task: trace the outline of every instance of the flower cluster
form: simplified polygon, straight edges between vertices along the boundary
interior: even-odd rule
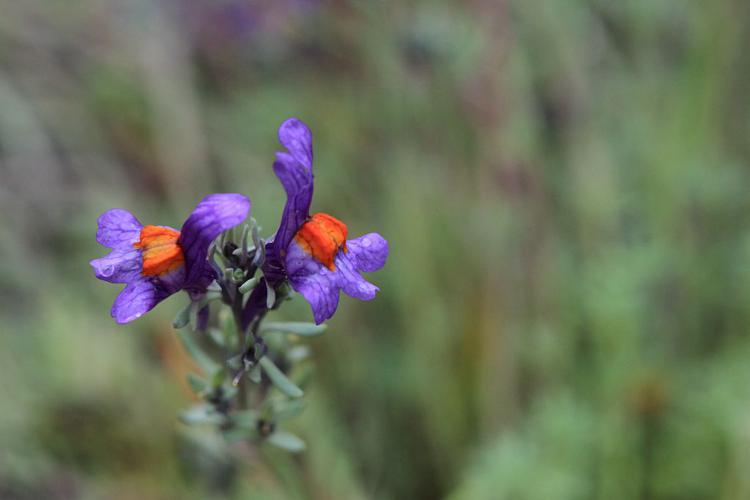
[[[363,300],[372,300],[379,288],[364,279],[360,273],[378,271],[384,264],[388,254],[388,242],[381,236],[374,232],[348,241],[348,227],[333,216],[323,213],[310,214],[313,191],[313,160],[312,133],[300,119],[292,118],[284,122],[279,129],[279,140],[286,150],[277,153],[273,169],[286,191],[287,199],[278,229],[263,246],[265,256],[261,269],[266,286],[257,287],[245,306],[243,323],[246,327],[258,314],[258,309],[268,302],[268,294],[283,288],[287,283],[310,303],[316,325],[328,319],[336,312],[341,289],[348,295]],[[127,323],[141,316],[169,296],[181,290],[187,291],[193,301],[199,301],[206,293],[208,286],[220,276],[220,269],[211,259],[209,248],[219,235],[244,221],[250,210],[250,199],[240,194],[212,194],[203,199],[189,216],[179,231],[166,226],[142,225],[128,210],[112,209],[101,215],[98,221],[97,242],[113,250],[109,255],[90,261],[97,278],[108,282],[127,284],[112,306],[112,316],[119,323]]]
[[[304,448],[304,442],[295,436],[277,429],[277,424],[301,411],[303,391],[294,381],[294,366],[306,357],[304,346],[295,345],[302,337],[320,334],[326,329],[322,323],[336,313],[340,292],[362,300],[373,300],[379,288],[364,279],[360,273],[376,271],[384,265],[388,254],[388,242],[376,232],[349,240],[347,225],[326,213],[310,213],[313,191],[313,156],[311,131],[299,119],[291,118],[281,125],[278,137],[285,150],[277,153],[273,169],[288,196],[277,231],[264,241],[253,218],[241,228],[239,240],[235,229],[249,216],[251,201],[242,194],[212,194],[202,199],[179,230],[166,226],[144,225],[126,209],[111,209],[100,216],[96,241],[112,250],[108,255],[91,261],[96,277],[107,282],[126,284],[112,306],[112,315],[117,323],[127,323],[145,314],[170,295],[185,290],[192,301],[174,320],[176,329],[191,325],[200,334],[196,339],[184,331],[179,335],[187,350],[201,368],[202,375],[190,374],[188,381],[203,402],[182,413],[182,421],[189,424],[214,424],[230,442],[240,439],[262,440],[294,452]],[[315,323],[262,323],[268,311],[280,307],[294,290],[310,303]],[[211,303],[219,299],[223,306],[218,315],[212,315]],[[271,384],[282,394],[269,397]],[[228,326],[225,318],[233,319],[234,327]],[[280,337],[273,332],[292,334]]]

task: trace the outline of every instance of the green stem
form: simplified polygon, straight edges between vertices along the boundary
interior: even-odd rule
[[[242,295],[235,289],[235,291],[232,304],[231,305],[236,328],[238,341],[237,345],[243,347],[243,349],[247,349],[246,334],[241,326],[242,324]],[[248,390],[246,381],[244,375],[239,379],[238,390],[238,406],[240,410],[248,409],[249,405]],[[242,361],[244,365],[244,359]]]
[[[238,345],[243,346],[242,361],[244,365],[244,358],[251,354],[255,355],[254,350],[256,345],[263,342],[258,333],[260,325],[267,311],[260,312],[257,317],[252,319],[249,334],[242,327],[243,302],[242,296],[235,287],[233,300],[231,306],[238,336]],[[245,379],[245,366],[243,366],[242,371],[239,375],[238,390],[238,405],[240,410],[249,409],[248,385]]]

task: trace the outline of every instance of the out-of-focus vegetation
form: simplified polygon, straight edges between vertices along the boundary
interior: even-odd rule
[[[750,494],[750,110],[746,96],[750,83],[750,4],[743,1],[395,1],[5,0],[0,12],[0,498],[36,498],[487,499],[746,499]],[[313,208],[346,220],[352,235],[378,230],[392,242],[387,268],[371,278],[383,291],[371,304],[344,298],[326,336],[312,340],[316,364],[309,407],[295,429],[309,444],[300,457],[265,449],[225,448],[219,439],[178,424],[176,412],[191,401],[184,377],[192,369],[169,324],[187,297],[175,296],[130,326],[116,326],[107,313],[118,288],[95,280],[87,262],[105,251],[94,242],[97,215],[112,206],[128,207],[144,222],[178,226],[198,200],[211,191],[247,193],[266,235],[274,230],[285,198],[271,170],[277,125],[293,114],[309,123],[315,135],[317,185]],[[310,319],[309,307],[298,298],[288,319]]]

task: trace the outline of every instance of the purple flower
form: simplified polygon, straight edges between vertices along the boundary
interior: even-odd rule
[[[385,263],[389,250],[387,241],[378,233],[370,233],[355,239],[347,240],[347,228],[344,223],[326,213],[309,214],[313,191],[313,171],[312,133],[303,122],[295,118],[284,121],[279,130],[279,140],[287,151],[276,153],[277,159],[273,167],[287,194],[287,200],[278,230],[265,249],[267,253],[264,274],[271,285],[275,286],[285,279],[310,303],[315,321],[318,325],[331,317],[337,309],[340,289],[350,296],[363,300],[372,300],[379,288],[364,279],[360,273],[378,271]]]
[[[112,249],[108,255],[90,262],[97,278],[112,283],[125,283],[126,286],[116,299],[111,310],[112,317],[119,323],[126,323],[138,318],[169,296],[181,290],[186,290],[194,301],[200,298],[208,286],[217,276],[208,259],[208,247],[218,235],[242,222],[250,210],[250,200],[241,194],[214,194],[205,197],[192,212],[179,231],[166,226],[142,225],[129,211],[122,209],[111,209],[98,218],[97,242]]]

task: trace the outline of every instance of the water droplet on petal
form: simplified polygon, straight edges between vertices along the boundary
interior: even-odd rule
[[[368,238],[364,238],[362,241],[362,246],[366,248],[370,246],[371,244],[371,240]]]

